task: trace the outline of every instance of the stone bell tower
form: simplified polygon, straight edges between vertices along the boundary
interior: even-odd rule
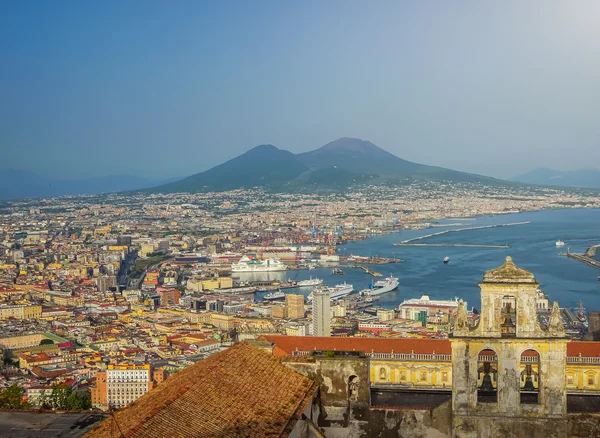
[[[557,437],[565,435],[567,426],[565,381],[567,341],[558,303],[554,304],[546,327],[541,327],[537,313],[538,282],[532,273],[516,266],[508,256],[503,266],[486,272],[479,285],[481,289],[481,311],[478,324],[472,327],[468,322],[464,304],[459,304],[452,337],[453,375],[453,431],[455,437],[495,437],[499,436],[530,437]]]

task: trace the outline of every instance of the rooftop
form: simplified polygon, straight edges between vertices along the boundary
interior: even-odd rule
[[[316,388],[311,380],[288,368],[276,358],[246,343],[240,343],[223,352],[201,361],[177,373],[166,382],[142,397],[128,407],[116,413],[114,420],[109,418],[88,434],[89,438],[109,438],[116,422],[123,434],[129,438],[156,438],[168,436],[187,437],[283,437],[287,436],[309,401]]]
[[[498,268],[490,270],[484,273],[483,283],[524,283],[539,284],[532,273],[515,265],[510,256],[507,256],[504,264]]]

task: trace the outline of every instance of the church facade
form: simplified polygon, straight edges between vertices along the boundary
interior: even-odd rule
[[[476,325],[470,324],[464,304],[459,305],[450,339],[407,339],[264,336],[272,345],[272,354],[288,357],[288,365],[320,382],[320,425],[334,437],[341,430],[349,436],[385,435],[402,431],[401,436],[496,437],[575,437],[600,436],[600,342],[571,341],[566,337],[558,303],[554,303],[549,319],[540,325],[536,309],[536,297],[539,284],[532,273],[520,268],[508,257],[503,265],[485,273],[481,282],[481,313]]]

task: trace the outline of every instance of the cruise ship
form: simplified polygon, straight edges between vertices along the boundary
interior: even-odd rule
[[[331,300],[335,300],[339,299],[348,295],[354,291],[353,285],[345,283],[339,284],[334,287],[327,287],[327,288],[331,295]],[[311,294],[307,298],[308,302],[312,301],[313,296],[311,291]]]
[[[302,280],[298,282],[298,286],[302,287],[309,286],[316,286],[322,284],[323,280],[321,279],[315,278],[314,280],[311,276],[310,279],[306,280]]]
[[[390,276],[384,280],[380,280],[375,283],[371,289],[365,289],[361,291],[361,294],[368,296],[375,296],[384,294],[393,291],[397,289],[399,285],[399,281],[397,277]]]
[[[287,266],[277,259],[254,260],[247,256],[245,256],[240,259],[238,263],[232,264],[232,272],[268,272],[283,271],[287,270]]]

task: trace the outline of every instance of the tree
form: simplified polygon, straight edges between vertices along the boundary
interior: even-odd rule
[[[39,345],[50,345],[54,344],[54,341],[50,339],[42,339]]]
[[[17,385],[13,384],[0,392],[0,408],[5,409],[22,409],[28,407],[28,403],[24,402],[23,398],[25,394],[25,390]]]
[[[40,402],[41,407],[48,409],[65,410],[86,410],[91,408],[91,396],[88,390],[73,390],[73,388],[64,384],[53,384],[51,393],[48,395],[44,395]]]

